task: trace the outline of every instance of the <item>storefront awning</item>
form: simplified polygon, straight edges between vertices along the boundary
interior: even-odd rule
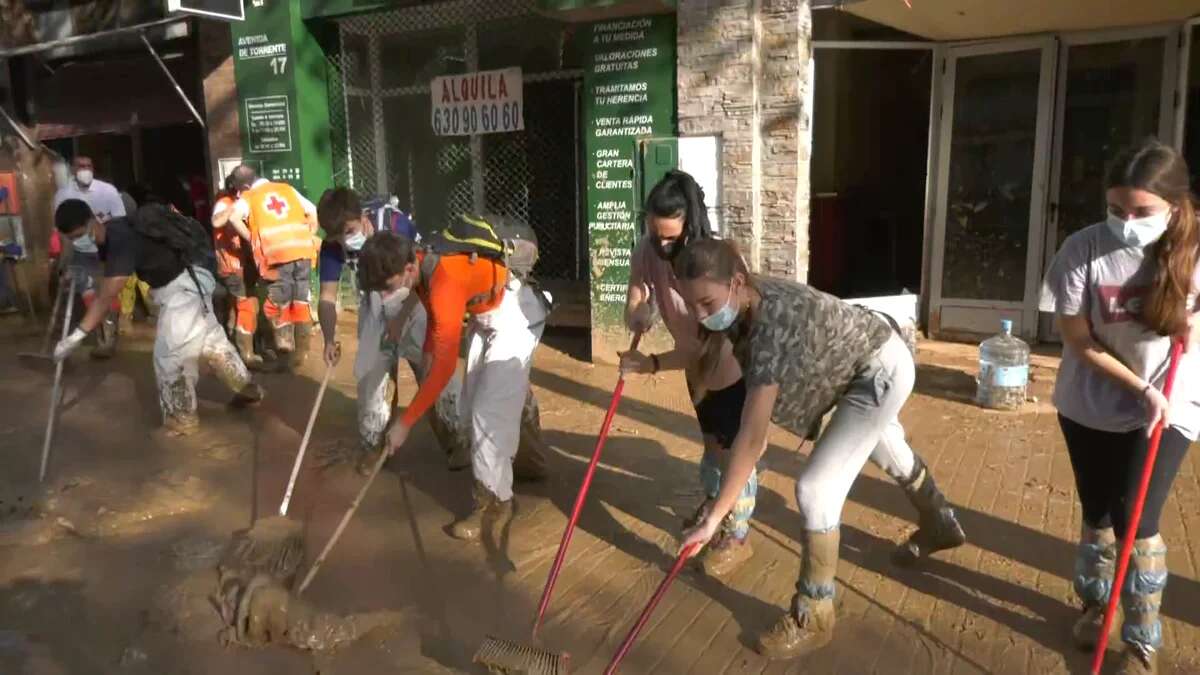
[[[1100,2],[1088,0],[909,0],[911,9],[901,0],[845,0],[841,3],[846,11],[872,21],[932,40],[945,41],[969,40],[1016,35],[1103,29],[1183,21],[1200,12],[1198,0],[1120,0]]]
[[[676,0],[538,0],[543,13],[565,21],[585,22],[629,16],[666,13],[676,11]]]

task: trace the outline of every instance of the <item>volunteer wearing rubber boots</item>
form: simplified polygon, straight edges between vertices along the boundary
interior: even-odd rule
[[[171,435],[187,435],[198,430],[197,404],[195,386],[201,359],[235,394],[232,405],[243,406],[260,401],[263,397],[217,321],[210,302],[215,281],[205,262],[212,250],[207,248],[207,236],[200,224],[170,211],[166,206],[152,204],[140,208],[134,220],[122,217],[100,224],[86,203],[79,200],[67,200],[55,210],[55,227],[72,241],[92,231],[105,272],[97,301],[88,310],[78,327],[55,347],[54,358],[60,361],[68,356],[104,318],[106,304],[118,295],[128,276],[134,273],[150,285],[153,300],[160,309],[153,355],[165,431]]]
[[[707,543],[720,529],[724,517],[734,507],[763,450],[770,421],[793,433],[805,437],[831,408],[836,410],[815,443],[808,461],[797,480],[796,492],[803,523],[801,570],[790,608],[774,627],[757,639],[757,651],[772,659],[795,658],[822,646],[831,639],[834,622],[834,583],[839,553],[840,515],[850,487],[869,457],[900,485],[919,512],[918,530],[892,553],[895,564],[910,564],[935,552],[962,545],[966,538],[953,512],[925,466],[908,445],[897,417],[914,384],[914,361],[902,337],[882,317],[796,282],[751,275],[733,243],[711,239],[690,243],[673,263],[681,292],[707,333],[705,349],[698,363],[699,373],[711,373],[728,339],[744,374],[747,388],[745,408],[720,493],[702,522],[684,535],[683,546]]]
[[[1200,365],[1195,344],[1200,338],[1198,247],[1200,243],[1200,224],[1185,162],[1174,149],[1151,140],[1118,155],[1106,180],[1107,219],[1069,236],[1047,272],[1040,309],[1055,313],[1065,347],[1053,397],[1074,472],[1084,523],[1076,559],[1074,585],[1085,610],[1073,629],[1079,647],[1090,650],[1095,646],[1111,588],[1119,546],[1138,491],[1151,431],[1163,416],[1167,417],[1121,597],[1124,614],[1121,673],[1154,673],[1163,635],[1158,612],[1167,578],[1167,548],[1159,531],[1160,516],[1174,479],[1191,444],[1200,432]],[[1162,394],[1172,339],[1183,339],[1188,348],[1180,364],[1171,403]]]
[[[705,498],[693,517],[683,523],[686,529],[701,521],[720,490],[724,468],[739,427],[746,391],[741,371],[727,343],[714,370],[700,376],[691,369],[702,348],[699,323],[680,295],[671,263],[688,242],[709,238],[711,234],[703,192],[689,173],[670,171],[651,191],[645,203],[646,234],[633,250],[625,315],[628,328],[635,333],[649,329],[655,306],[675,342],[673,351],[651,355],[632,351],[621,355],[621,372],[650,374],[687,368],[687,382],[703,437],[704,449],[699,468],[699,479]],[[748,539],[759,479],[755,469],[746,482],[735,505],[723,522],[721,530],[698,558],[705,573],[717,577],[729,575],[754,554]],[[696,386],[695,379],[702,378],[703,386]],[[703,390],[703,399],[695,398]]]
[[[101,223],[113,218],[126,216],[125,204],[114,186],[94,177],[94,167],[91,157],[77,156],[72,162],[72,176],[63,187],[56,192],[54,202],[55,209],[70,198],[86,202]],[[88,233],[71,241],[71,250],[65,252],[66,273],[75,280],[75,286],[85,308],[89,308],[95,300],[103,277],[102,266],[94,237]],[[110,358],[115,352],[119,329],[120,297],[113,299],[102,321],[97,327],[96,346],[91,353],[92,357],[101,359]],[[58,232],[53,231],[51,241],[51,258],[57,257],[63,248]]]
[[[248,229],[262,276],[268,283],[267,298],[263,306],[264,314],[272,324],[276,348],[282,353],[291,354],[293,368],[302,363],[308,351],[313,323],[310,303],[311,291],[311,273],[316,251],[314,243],[317,219],[315,206],[290,185],[257,178],[253,168],[243,165],[234,170],[234,184],[240,193],[229,222],[235,227]]]
[[[226,179],[224,191],[218,196],[212,212],[213,240],[216,255],[218,280],[232,301],[234,320],[233,340],[245,364],[252,370],[263,367],[263,359],[254,352],[254,336],[257,329],[258,301],[246,279],[250,248],[250,234],[241,221],[232,221],[237,195],[232,174]],[[222,323],[227,318],[223,313],[220,317]]]
[[[380,292],[362,293],[358,315],[358,349],[356,353],[354,372],[358,387],[358,409],[360,470],[368,469],[378,449],[392,411],[389,390],[400,357],[407,361],[415,379],[420,382],[427,322],[424,307],[415,303],[406,325],[389,328],[388,322],[397,318],[400,302],[394,300],[391,306],[384,306]],[[320,295],[318,315],[324,340],[326,363],[335,363],[341,352],[335,348],[339,281],[348,257],[356,255],[373,232],[389,230],[415,241],[418,237],[415,226],[406,214],[377,198],[364,204],[356,193],[348,188],[337,188],[324,193],[318,205],[319,222],[326,235],[319,258]],[[429,421],[440,444],[447,455],[452,471],[471,467],[471,446],[469,428],[459,424],[458,400],[462,389],[461,379],[457,370],[439,397]],[[536,400],[531,389],[522,412],[521,441],[513,467],[516,480],[540,480],[546,477],[544,443],[541,437],[540,418]]]
[[[384,447],[390,454],[403,445],[416,421],[432,407],[456,370],[464,313],[469,315],[469,348],[460,410],[470,430],[475,504],[470,514],[451,525],[452,537],[467,540],[478,540],[486,520],[502,521],[512,506],[513,461],[519,445],[522,406],[527,397],[533,351],[540,340],[548,310],[548,298],[535,296],[544,292],[522,282],[500,262],[482,256],[439,253],[432,270],[426,261],[434,254],[414,251],[412,242],[387,231],[369,238],[358,261],[363,291],[380,291],[385,306],[403,299],[407,306],[401,309],[400,322],[418,301],[425,308],[429,323],[424,343],[425,375],[417,393],[401,417],[390,424]]]

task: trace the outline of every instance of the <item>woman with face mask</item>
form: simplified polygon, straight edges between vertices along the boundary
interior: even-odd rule
[[[919,514],[917,531],[893,553],[893,562],[906,566],[932,553],[962,545],[966,537],[926,466],[909,446],[897,417],[913,388],[915,368],[912,356],[900,334],[881,316],[790,280],[751,276],[735,246],[727,241],[705,240],[689,244],[673,263],[682,296],[705,328],[707,345],[698,363],[699,373],[711,372],[724,342],[732,342],[733,353],[745,376],[746,400],[725,480],[710,511],[696,527],[684,533],[683,546],[708,542],[738,499],[738,486],[750,476],[766,442],[770,421],[797,435],[806,436],[830,409],[835,411],[816,441],[795,488],[803,523],[801,571],[791,605],[775,626],[757,638],[757,651],[772,659],[796,658],[829,642],[834,624],[834,582],[839,554],[839,527],[842,508],[851,485],[869,458],[901,486]]]
[[[636,350],[621,354],[621,373],[653,374],[665,371],[686,369],[687,382],[702,435],[704,449],[698,472],[704,498],[694,514],[684,522],[684,527],[692,527],[704,517],[719,492],[731,445],[738,431],[746,390],[740,369],[726,342],[710,373],[697,373],[687,367],[695,362],[702,348],[698,320],[681,297],[671,263],[688,242],[712,237],[703,192],[690,174],[672,170],[652,188],[645,205],[645,234],[633,251],[625,317],[629,329],[635,333],[649,330],[655,313],[660,315],[674,342],[672,351],[649,355]],[[741,482],[737,503],[724,520],[719,533],[698,558],[701,570],[713,577],[727,577],[754,554],[748,538],[758,485],[757,471]]]
[[[1154,673],[1163,633],[1157,612],[1167,577],[1166,546],[1159,532],[1159,518],[1172,483],[1188,449],[1200,432],[1200,368],[1193,348],[1184,355],[1171,403],[1162,394],[1172,338],[1183,340],[1189,349],[1200,335],[1196,329],[1200,278],[1196,265],[1200,235],[1195,196],[1190,193],[1188,168],[1175,150],[1151,139],[1117,156],[1106,180],[1107,219],[1069,236],[1049,268],[1043,288],[1041,310],[1055,313],[1065,347],[1053,397],[1075,476],[1082,512],[1083,526],[1076,560],[1074,586],[1085,610],[1073,629],[1076,642],[1083,649],[1094,648],[1112,584],[1118,542],[1123,536],[1138,487],[1151,431],[1165,417],[1166,423],[1121,599],[1124,610],[1122,673]]]

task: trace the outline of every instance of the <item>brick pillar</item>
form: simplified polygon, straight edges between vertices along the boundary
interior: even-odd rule
[[[238,97],[231,52],[232,48],[229,23],[222,21],[201,20],[194,23],[199,29],[198,50],[203,86],[210,166],[210,178],[213,182],[214,192],[223,186],[224,176],[218,176],[218,159],[241,156]]]
[[[722,163],[723,220],[728,233],[739,243],[753,271],[805,281],[808,268],[809,170],[811,151],[811,16],[808,0],[678,0],[678,71],[679,131],[681,135],[721,135],[723,151]]]

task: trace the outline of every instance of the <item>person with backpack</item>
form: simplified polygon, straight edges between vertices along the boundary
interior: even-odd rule
[[[254,168],[243,164],[233,170],[234,186],[240,193],[228,222],[240,231],[244,229],[248,232],[261,277],[268,283],[266,300],[263,305],[263,313],[272,325],[276,350],[291,357],[291,365],[296,368],[303,362],[309,349],[313,320],[311,309],[311,274],[317,251],[315,236],[317,225],[316,206],[290,185],[257,177]]]
[[[898,415],[912,391],[915,378],[914,358],[897,330],[879,315],[791,280],[751,275],[735,245],[728,241],[705,239],[689,243],[672,263],[681,294],[704,329],[705,344],[695,365],[700,374],[712,373],[729,343],[746,379],[746,398],[719,494],[700,523],[683,534],[682,550],[705,545],[720,529],[726,514],[735,508],[744,485],[764,451],[771,421],[797,436],[807,436],[827,413],[834,411],[827,426],[820,431],[796,483],[796,496],[803,524],[800,571],[790,606],[775,625],[756,639],[756,651],[771,659],[792,659],[828,644],[835,624],[835,577],[839,558],[841,513],[850,488],[869,458],[902,488],[918,515],[917,530],[892,552],[893,564],[908,566],[934,553],[964,545],[966,537],[949,502],[935,484],[931,472],[908,444]]]
[[[358,349],[355,356],[354,373],[358,385],[359,469],[366,469],[379,446],[392,412],[388,392],[400,358],[407,360],[415,380],[421,381],[422,350],[428,318],[421,304],[414,305],[408,323],[399,329],[395,338],[388,327],[388,319],[394,319],[399,307],[384,307],[379,292],[362,292],[358,315]],[[324,352],[326,364],[335,365],[340,357],[336,335],[339,281],[347,264],[355,261],[368,238],[376,232],[390,231],[418,243],[420,238],[412,218],[389,200],[373,196],[363,200],[350,188],[342,187],[326,191],[318,204],[318,218],[325,235],[319,258],[320,282],[318,316],[325,346]],[[447,457],[451,471],[471,467],[470,434],[459,422],[458,401],[463,386],[457,370],[439,397],[428,420]],[[545,478],[545,443],[541,437],[540,416],[536,400],[531,389],[522,412],[521,439],[514,465],[515,480],[540,480]]]
[[[706,516],[721,489],[723,472],[739,427],[746,389],[741,370],[727,345],[723,350],[716,368],[709,374],[696,373],[692,366],[701,349],[700,324],[681,296],[671,263],[688,242],[712,237],[703,191],[690,174],[672,170],[655,185],[645,201],[646,233],[632,253],[625,317],[629,329],[636,334],[650,330],[654,313],[660,315],[675,344],[671,352],[649,355],[636,351],[620,354],[622,373],[652,374],[673,370],[684,370],[705,447],[699,465],[699,480],[705,497],[692,516],[683,522],[685,528],[692,527]],[[722,523],[721,531],[698,557],[700,569],[713,578],[729,576],[754,554],[749,540],[750,522],[755,507],[758,482],[757,469],[752,471],[734,507]]]
[[[67,358],[103,319],[109,302],[118,296],[128,277],[135,273],[151,287],[152,299],[159,308],[153,359],[165,431],[170,435],[188,435],[199,429],[195,388],[201,359],[210,366],[220,380],[235,393],[232,403],[236,408],[256,403],[265,397],[228,340],[213,311],[211,297],[215,285],[213,256],[207,233],[200,224],[161,204],[148,204],[140,208],[133,218],[119,217],[101,223],[84,201],[69,199],[56,208],[55,228],[71,241],[90,235],[96,242],[104,276],[97,298],[75,330],[56,345],[53,356],[57,362]]]
[[[218,281],[226,296],[219,318],[223,324],[232,313],[234,343],[248,369],[257,370],[263,366],[263,359],[254,351],[254,336],[257,330],[259,305],[257,296],[252,293],[253,286],[247,279],[247,275],[253,273],[249,264],[252,259],[250,248],[251,235],[241,222],[231,222],[238,196],[233,172],[225,180],[224,190],[218,194],[211,217],[213,243],[216,256]]]
[[[383,307],[400,306],[391,324],[402,327],[419,301],[425,311],[428,324],[423,343],[422,381],[417,393],[402,415],[392,421],[383,442],[385,453],[392,454],[405,443],[413,426],[435,403],[457,368],[464,313],[468,316],[468,351],[460,411],[471,438],[474,509],[451,525],[450,535],[461,540],[478,540],[488,517],[502,522],[512,510],[513,463],[520,441],[521,411],[528,394],[532,355],[543,333],[551,298],[528,278],[536,258],[536,239],[528,227],[509,223],[500,218],[464,215],[445,229],[425,236],[421,250],[410,240],[390,232],[381,232],[367,239],[358,261],[362,291],[379,293]]]

